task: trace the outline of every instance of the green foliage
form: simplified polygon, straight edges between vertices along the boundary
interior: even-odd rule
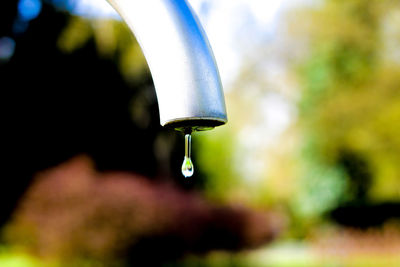
[[[223,200],[229,198],[232,193],[232,191],[238,188],[238,180],[236,172],[235,174],[234,161],[234,153],[233,151],[235,147],[232,138],[233,134],[229,133],[229,127],[223,127],[214,129],[212,134],[200,132],[194,134],[196,138],[194,141],[199,143],[195,145],[200,149],[194,151],[197,160],[195,163],[201,170],[204,174],[206,178],[205,185],[205,193],[211,198],[215,200]]]
[[[318,156],[312,155],[308,155],[309,161],[304,160],[298,183],[298,193],[293,203],[296,213],[304,218],[311,217],[315,217],[320,215],[331,209],[336,207],[346,199],[346,190],[348,186],[347,176],[344,170],[339,166],[334,166],[326,164],[317,160]],[[305,154],[304,158],[308,158]]]
[[[31,254],[25,251],[21,250],[6,248],[2,248],[0,251],[0,266],[5,267],[66,267],[70,266],[89,267],[123,267],[127,265],[117,262],[109,262],[99,261],[91,259],[70,259],[66,260],[52,259],[44,259]]]
[[[147,64],[140,48],[130,31],[124,23],[120,21],[109,19],[89,19],[77,16],[70,16],[68,24],[61,33],[58,39],[58,46],[60,50],[66,53],[71,53],[83,47],[88,42],[92,40],[94,41],[99,56],[107,58],[116,58],[121,72],[128,82],[133,82],[148,72]]]
[[[296,210],[301,213],[317,215],[335,207],[343,201],[356,200],[357,189],[371,177],[372,182],[366,191],[369,200],[399,200],[400,167],[397,163],[400,159],[400,92],[400,65],[385,62],[384,50],[385,42],[380,38],[385,29],[382,23],[386,14],[394,9],[400,9],[398,3],[391,1],[369,1],[354,0],[350,1],[327,1],[317,10],[307,12],[310,27],[308,28],[312,52],[298,70],[303,90],[298,104],[300,113],[298,122],[302,133],[302,139],[298,158],[302,163],[300,182],[301,186],[299,196],[295,202]],[[354,164],[360,158],[366,169],[364,174],[353,172]]]

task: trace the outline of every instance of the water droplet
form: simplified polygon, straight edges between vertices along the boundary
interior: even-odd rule
[[[193,164],[191,160],[191,136],[190,132],[185,134],[185,154],[184,159],[181,170],[184,177],[187,178],[192,176],[194,172],[194,168]]]
[[[189,158],[185,156],[184,159],[182,166],[182,173],[185,178],[191,177],[193,175],[194,171],[193,164],[190,158]]]

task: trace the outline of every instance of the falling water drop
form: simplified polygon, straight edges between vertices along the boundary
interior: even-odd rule
[[[193,164],[191,160],[191,134],[190,132],[185,134],[185,154],[184,159],[181,170],[184,177],[187,178],[192,176],[194,172],[194,168]]]

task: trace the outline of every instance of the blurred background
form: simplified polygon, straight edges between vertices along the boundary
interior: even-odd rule
[[[220,71],[226,99],[229,121],[227,125],[193,135],[194,177],[186,179],[179,173],[185,151],[183,134],[159,126],[157,101],[149,71],[140,49],[131,33],[105,0],[9,0],[0,3],[0,83],[2,94],[2,163],[0,225],[0,266],[339,266],[397,266],[400,261],[400,69],[400,2],[390,0],[189,0],[208,34]]]

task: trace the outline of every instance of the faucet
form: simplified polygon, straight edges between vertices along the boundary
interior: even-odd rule
[[[227,116],[222,86],[217,66],[212,51],[205,33],[200,23],[192,9],[186,0],[107,0],[120,15],[134,34],[142,50],[148,64],[156,90],[160,116],[160,125],[187,132],[204,130],[208,130],[227,122]]]

